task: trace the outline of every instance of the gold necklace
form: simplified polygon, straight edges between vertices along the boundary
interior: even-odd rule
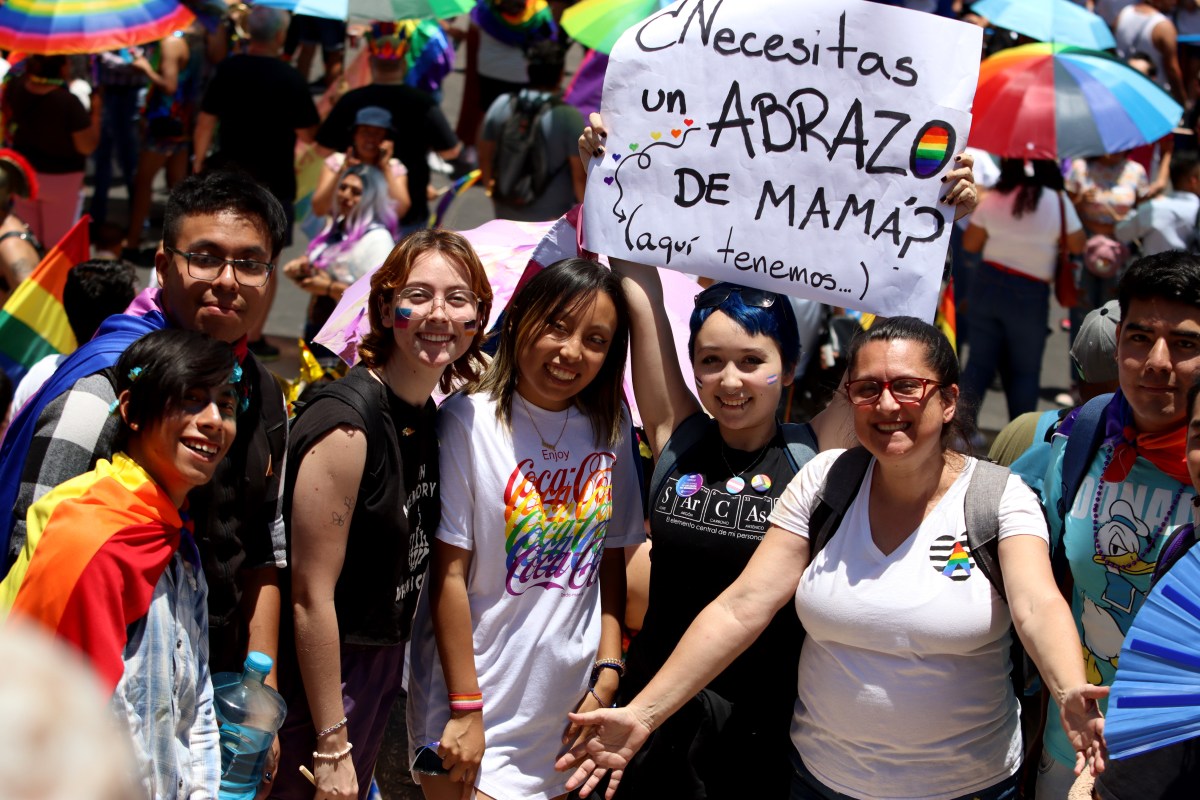
[[[535,429],[543,447],[552,451],[557,452],[557,447],[565,432],[565,428],[570,415],[570,407],[568,407],[562,428],[554,443],[547,442],[545,438],[541,433],[526,402],[519,392],[515,392],[523,405],[529,418]]]

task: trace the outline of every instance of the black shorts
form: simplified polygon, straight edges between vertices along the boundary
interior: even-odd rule
[[[298,14],[293,16],[289,25],[285,46],[285,52],[292,53],[298,44],[319,44],[323,51],[333,52],[345,49],[346,31],[346,23],[342,21]]]

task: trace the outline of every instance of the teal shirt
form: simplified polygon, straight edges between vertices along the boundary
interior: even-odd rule
[[[1192,487],[1168,476],[1139,456],[1125,481],[1115,484],[1100,482],[1099,503],[1096,507],[1098,481],[1113,448],[1104,444],[1094,458],[1064,519],[1055,512],[1061,489],[1061,469],[1067,438],[1055,435],[1042,493],[1052,545],[1062,540],[1074,582],[1071,606],[1080,636],[1089,682],[1111,686],[1122,642],[1136,612],[1144,602],[1160,550],[1176,527],[1191,522]],[[1060,763],[1073,767],[1076,757],[1059,723],[1058,709],[1052,702],[1044,739],[1045,746]]]

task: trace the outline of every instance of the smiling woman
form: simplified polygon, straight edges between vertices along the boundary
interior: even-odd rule
[[[628,340],[628,316],[617,278],[597,262],[569,258],[539,272],[512,298],[495,357],[477,388],[446,400],[440,412],[442,503],[429,584],[418,603],[410,660],[408,722],[415,770],[423,773],[421,785],[429,800],[466,798],[474,785],[480,798],[517,797],[542,800],[562,796],[564,779],[554,773],[553,759],[578,731],[567,731],[566,712],[593,709],[614,700],[621,653],[620,621],[624,602],[624,548],[642,541],[634,454],[627,440],[630,421],[621,404],[621,383]]]
[[[220,769],[208,660],[207,586],[185,508],[188,491],[209,482],[233,442],[242,395],[241,370],[230,347],[203,334],[179,329],[151,333],[128,347],[115,368],[118,399],[113,408],[123,425],[111,460],[100,459],[94,469],[54,488],[28,510],[28,536],[20,557],[0,587],[0,606],[12,616],[33,620],[80,649],[113,694],[113,705],[139,756],[141,784],[152,797],[177,792],[217,795]],[[172,680],[157,680],[169,667]],[[160,663],[162,653],[168,654],[170,666]]]
[[[466,239],[445,230],[423,230],[404,238],[372,276],[369,300],[370,329],[358,347],[363,361],[314,397],[300,413],[291,432],[284,506],[293,566],[291,596],[295,626],[283,625],[279,685],[289,713],[280,732],[281,756],[272,796],[283,798],[314,797],[298,768],[312,768],[319,796],[367,797],[390,709],[401,687],[403,658],[417,596],[429,558],[430,542],[439,520],[439,461],[432,391],[439,386],[445,392],[477,377],[484,363],[480,348],[493,296],[482,265]]]
[[[758,637],[779,610],[792,602],[807,633],[792,687],[797,688],[791,730],[791,798],[971,797],[998,800],[1015,796],[1022,752],[1017,703],[1009,679],[1010,620],[1062,709],[1061,723],[1082,757],[1096,758],[1095,769],[1102,769],[1101,718],[1094,699],[1105,692],[1087,684],[1068,607],[1052,581],[1044,519],[1035,497],[1015,475],[998,475],[998,582],[978,567],[984,555],[970,552],[966,528],[967,491],[979,464],[953,449],[958,390],[957,361],[947,339],[935,327],[911,317],[892,317],[856,337],[849,351],[847,394],[854,405],[855,430],[866,451],[828,451],[815,456],[791,481],[770,518],[771,526],[738,579],[698,615],[660,671],[625,708],[572,715],[572,721],[599,731],[598,737],[559,760],[560,769],[583,763],[567,785],[592,787],[607,769],[615,770],[608,791],[625,786],[620,771],[651,733]],[[848,505],[816,524],[835,470],[841,480],[856,458],[866,470]],[[954,707],[954,715],[929,715],[937,707]]]

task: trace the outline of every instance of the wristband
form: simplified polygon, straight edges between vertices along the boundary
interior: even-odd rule
[[[348,722],[348,718],[344,716],[341,720],[330,726],[317,732],[316,736],[319,738],[334,732],[346,726]]]
[[[473,693],[449,693],[449,707],[452,712],[463,711],[481,711],[483,708],[483,697],[481,692]]]
[[[598,679],[601,670],[606,669],[611,669],[617,672],[619,677],[624,677],[625,673],[625,663],[623,659],[599,659],[594,662],[590,680],[589,687],[594,687]]]
[[[353,748],[353,744],[348,742],[344,749],[335,753],[323,753],[318,751],[314,751],[313,756],[314,761],[337,762],[343,760],[349,755]]]

